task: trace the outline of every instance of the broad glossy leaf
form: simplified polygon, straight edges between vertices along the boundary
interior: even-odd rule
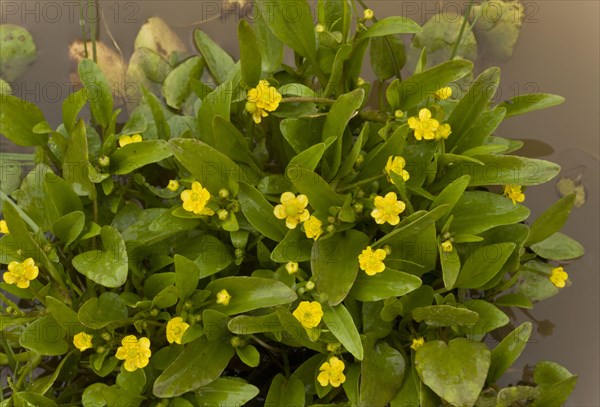
[[[386,141],[375,148],[365,157],[363,167],[357,178],[359,180],[363,180],[384,173],[384,169],[389,157],[394,156],[401,156],[409,130],[408,125],[404,125],[397,128],[389,137]]]
[[[485,154],[490,154],[494,151],[498,153],[506,152],[509,146],[499,145],[483,145],[499,126],[505,117],[507,111],[502,107],[497,107],[490,110],[485,110],[476,118],[472,127],[461,135],[458,135],[459,139],[455,142],[453,152],[460,153],[469,156],[473,156]]]
[[[525,95],[519,95],[499,105],[507,109],[506,118],[548,108],[562,104],[565,100],[563,97],[551,94],[529,94]]]
[[[241,315],[233,318],[228,322],[228,327],[231,332],[240,335],[251,335],[256,333],[271,332],[279,332],[283,330],[283,328],[276,313],[272,313],[261,316],[253,316]]]
[[[375,344],[369,343],[365,344],[365,356],[361,365],[360,401],[361,405],[373,407],[384,407],[393,399],[401,388],[405,373],[406,363],[402,354],[395,349],[384,342],[379,342]]]
[[[260,79],[262,70],[262,66],[260,45],[254,31],[250,25],[246,20],[241,19],[238,26],[238,37],[240,45],[240,56],[242,77],[245,84],[251,86],[256,85]]]
[[[412,311],[413,317],[417,322],[424,322],[429,325],[438,327],[443,326],[458,326],[473,325],[477,323],[479,319],[479,315],[475,312],[468,309],[456,307],[451,305],[433,305],[429,306],[416,308]]]
[[[272,381],[265,402],[265,406],[305,406],[305,401],[304,384],[299,379],[293,378],[287,379],[282,374],[278,374]]]
[[[347,351],[349,351],[356,359],[361,360],[363,359],[363,347],[358,330],[350,314],[343,304],[339,304],[334,307],[326,303],[323,306],[323,319],[330,332],[337,338]]]
[[[110,169],[113,174],[120,175],[128,174],[141,168],[146,165],[158,162],[171,156],[172,154],[168,144],[163,140],[152,140],[150,141],[144,141],[137,143],[132,143],[120,148],[111,155]]]
[[[104,250],[92,250],[78,255],[72,260],[73,265],[77,271],[99,284],[105,287],[116,288],[124,284],[127,278],[128,272],[128,258],[126,246],[119,232],[111,226],[104,226],[101,231],[101,237]]]
[[[211,146],[215,147],[216,137],[213,133],[213,120],[218,116],[229,121],[231,108],[231,103],[234,91],[231,81],[227,81],[205,96],[202,100],[203,102],[198,110],[197,117],[197,131],[200,139]],[[210,91],[209,87],[206,91]],[[195,82],[192,79],[192,84]],[[196,82],[201,84],[201,82],[197,81]]]
[[[164,370],[156,380],[153,387],[153,394],[157,397],[163,398],[179,396],[189,391],[193,391],[205,386],[219,378],[233,356],[235,352],[228,341],[223,341],[219,340],[206,342],[201,340],[197,340],[186,345],[184,351],[179,355],[175,361]],[[197,368],[202,365],[202,369]]]
[[[178,293],[181,299],[184,299],[192,295],[196,288],[200,277],[200,271],[197,265],[192,261],[183,256],[175,254],[174,258],[175,266],[175,285],[177,288]]]
[[[533,400],[538,398],[540,392],[538,388],[527,386],[514,386],[501,389],[498,393],[497,397],[496,406],[499,407],[508,407],[513,406],[515,402],[522,401]]]
[[[42,355],[53,356],[62,355],[66,353],[68,349],[68,343],[63,339],[66,333],[58,323],[54,319],[52,316],[47,315],[37,319],[26,327],[21,333],[19,344],[25,348],[36,352]]]
[[[144,96],[144,100],[150,110],[151,118],[156,129],[156,137],[161,140],[169,140],[171,137],[170,128],[166,119],[165,110],[163,109],[163,105],[162,101],[158,99],[158,97],[151,92],[142,87],[142,89]]]
[[[263,44],[260,48],[262,63],[262,70],[271,73],[277,71],[280,67],[283,60],[283,44],[271,31],[268,25],[268,16],[266,16],[262,13],[258,12],[254,14],[254,28],[259,44]]]
[[[89,101],[92,114],[96,122],[105,129],[111,121],[113,110],[113,96],[109,85],[101,70],[91,59],[83,59],[79,64],[78,69],[79,77],[87,92],[87,98]]]
[[[457,250],[453,248],[453,250],[449,252],[444,252],[440,244],[438,250],[443,276],[444,286],[448,289],[452,289],[454,286],[458,277],[461,268],[461,264],[459,256]]]
[[[443,189],[431,204],[430,209],[433,209],[441,205],[445,204],[449,205],[448,211],[451,212],[456,204],[463,195],[470,181],[470,177],[466,175],[455,180]],[[440,227],[445,223],[447,216],[437,221],[437,226]]]
[[[54,223],[52,229],[53,234],[63,242],[67,246],[73,243],[80,235],[84,228],[86,220],[83,212],[79,211],[74,211],[57,219]]]
[[[571,194],[560,199],[549,208],[533,222],[530,228],[530,234],[526,244],[529,246],[541,242],[560,230],[566,222],[569,216],[575,201],[575,194]]]
[[[500,195],[484,191],[466,191],[456,204],[451,214],[454,216],[451,227],[451,231],[458,234],[468,234],[477,235],[496,226],[507,225],[517,223],[527,219],[530,213],[527,207],[520,205],[514,205],[511,200]]]
[[[315,209],[324,212],[328,212],[331,206],[342,206],[344,202],[343,197],[335,192],[329,183],[316,173],[304,168],[297,167],[295,168],[288,168],[286,172],[287,177],[301,193],[307,196],[310,205]]]
[[[564,261],[578,258],[584,255],[585,251],[584,247],[577,241],[559,232],[556,232],[544,240],[531,246],[531,249],[539,256],[549,260]]]
[[[183,62],[170,72],[165,79],[162,86],[162,93],[168,106],[176,109],[180,109],[186,100],[192,93],[192,89],[190,83],[190,78],[200,78],[202,72],[204,67],[204,60],[198,56],[194,56]]]
[[[490,364],[490,351],[484,343],[475,342],[462,338],[452,339],[448,344],[442,341],[428,341],[416,351],[415,366],[422,381],[438,395],[443,399],[454,405],[464,407],[470,407],[474,405],[484,385]]]
[[[100,329],[108,325],[113,322],[119,321],[127,317],[127,308],[125,304],[121,299],[118,294],[110,292],[106,292],[97,297],[91,298],[82,305],[78,312],[78,317],[81,323],[86,326],[93,329]]]
[[[479,315],[479,319],[476,324],[462,329],[469,338],[475,340],[481,340],[485,334],[508,324],[509,320],[508,316],[489,302],[482,300],[470,300],[463,303],[466,308],[477,313]]]
[[[264,196],[253,187],[245,183],[241,183],[238,197],[242,211],[248,220],[257,230],[270,239],[279,242],[283,240],[287,233],[287,229],[284,222],[276,218],[273,213],[274,208],[264,197]]]
[[[571,374],[568,370],[556,363],[545,361],[537,364],[534,371],[534,380],[538,386],[539,396],[532,404],[532,406],[539,407],[543,407],[551,405],[563,405],[567,400],[574,388],[578,378],[576,375]]]
[[[465,288],[479,288],[496,276],[516,247],[514,243],[501,243],[488,245],[477,249],[465,260],[454,287]]]
[[[85,124],[81,119],[76,125],[72,132],[64,159],[63,170],[63,178],[72,184],[73,188],[78,195],[83,196],[89,196],[93,199],[96,194],[96,190],[88,175],[89,156],[88,149],[88,141]]]
[[[337,233],[329,238],[317,240],[313,246],[311,258],[312,271],[316,281],[318,291],[332,305],[337,305],[347,296],[355,281],[359,267],[358,256],[367,246],[369,239],[364,233],[354,230],[348,230],[343,232]]]
[[[404,44],[401,37],[394,35],[371,38],[370,51],[371,65],[375,74],[380,81],[384,81],[391,78],[396,75],[396,72],[401,70],[406,62],[406,56]]]
[[[208,67],[210,72],[219,84],[224,83],[228,78],[231,72],[234,68],[234,60],[216,43],[205,33],[201,29],[196,29],[194,32],[194,43],[199,52],[201,53]]]
[[[401,16],[390,16],[378,21],[367,29],[367,30],[360,34],[360,39],[385,36],[397,34],[408,34],[417,33],[422,31],[421,27],[414,21],[408,18]]]
[[[237,355],[243,363],[250,367],[257,367],[260,362],[260,354],[256,348],[252,345],[247,345],[245,346],[236,348],[236,353]]]
[[[350,292],[350,296],[364,302],[371,301],[377,301],[392,297],[399,297],[415,290],[421,286],[422,282],[419,277],[401,271],[397,271],[386,267],[383,273],[380,273],[373,276],[369,276],[362,271],[360,271]]]
[[[532,331],[532,326],[531,322],[525,322],[519,326],[504,338],[491,352],[491,362],[489,372],[488,371],[486,382],[492,384],[499,380],[509,367],[513,365],[524,349],[528,341]]]
[[[523,295],[532,302],[538,302],[546,299],[558,294],[559,290],[550,280],[551,273],[554,266],[550,264],[536,260],[525,263],[520,269],[519,280],[517,284],[518,293]],[[567,285],[570,285],[569,281],[567,281]]]
[[[278,263],[286,263],[291,261],[298,262],[310,261],[312,247],[314,242],[306,237],[305,233],[300,230],[300,227],[293,230],[289,230],[285,237],[275,248],[271,253],[271,259]]]
[[[296,293],[284,284],[278,281],[264,278],[252,277],[228,277],[219,279],[213,281],[207,285],[206,289],[212,291],[212,298],[215,298],[217,293],[225,288],[232,298],[227,306],[218,304],[211,305],[211,307],[228,315],[233,315],[261,308],[273,307],[279,305],[288,304],[296,300],[297,296]]]
[[[48,134],[37,134],[33,132],[33,128],[39,123],[45,120],[44,116],[41,110],[34,104],[10,95],[1,94],[0,99],[2,107],[0,110],[0,133],[16,144],[22,146],[40,146],[45,145],[48,141]]]

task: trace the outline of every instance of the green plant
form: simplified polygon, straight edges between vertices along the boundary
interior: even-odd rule
[[[426,69],[423,56],[412,76],[381,84],[378,109],[367,109],[371,85],[360,78],[364,55],[371,44],[371,63],[377,72],[387,71],[392,57],[396,77],[405,62],[396,36],[421,32],[421,26],[404,17],[389,17],[376,22],[368,12],[357,17],[349,0],[320,2],[316,29],[306,1],[257,2],[255,25],[239,22],[241,61],[237,63],[200,29],[194,32],[199,54],[180,63],[164,79],[161,96],[145,90],[140,104],[121,125],[107,81],[89,58],[78,64],[83,88],[63,102],[63,123],[54,130],[35,105],[8,95],[1,95],[0,132],[19,146],[36,146],[35,168],[0,194],[5,223],[1,223],[0,262],[9,265],[1,283],[3,308],[0,363],[10,368],[2,405],[166,406],[247,405],[339,405],[390,406],[447,404],[461,406],[561,405],[572,391],[577,377],[555,363],[538,363],[532,381],[502,389],[495,384],[521,354],[533,330],[529,322],[513,328],[492,350],[483,340],[488,333],[511,325],[501,307],[531,308],[533,303],[554,295],[569,282],[561,263],[583,256],[581,245],[560,233],[576,198],[567,194],[529,225],[523,188],[551,181],[561,170],[555,163],[511,155],[523,143],[492,135],[503,119],[561,103],[563,98],[546,94],[521,96],[497,105],[492,99],[500,81],[498,68],[487,69],[463,90],[474,64],[459,58]],[[294,49],[295,67],[282,62],[284,44]],[[78,118],[86,104],[91,112],[91,123]],[[286,7],[294,7],[297,19],[286,18]],[[215,89],[201,79],[209,75],[217,83]],[[194,114],[183,113],[184,101]]]

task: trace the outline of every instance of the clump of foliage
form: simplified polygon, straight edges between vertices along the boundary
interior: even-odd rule
[[[1,96],[0,133],[20,146],[36,146],[35,166],[13,190],[1,192],[3,217],[0,244],[0,263],[5,264],[0,364],[9,368],[2,405],[167,406],[262,405],[464,406],[561,405],[573,389],[577,377],[555,363],[539,362],[531,380],[503,389],[495,384],[522,353],[533,330],[530,322],[514,327],[502,307],[530,308],[569,284],[566,262],[583,255],[581,245],[560,233],[576,198],[567,194],[531,223],[523,189],[551,181],[561,170],[555,163],[512,155],[523,143],[493,135],[503,119],[561,103],[563,98],[546,94],[521,96],[497,105],[493,100],[501,73],[494,67],[469,80],[474,64],[459,57],[426,69],[425,52],[411,77],[400,77],[404,61],[397,37],[421,33],[421,26],[399,15],[378,21],[369,10],[359,14],[352,1],[319,1],[316,28],[307,1],[258,1],[254,23],[239,22],[241,60],[237,63],[200,29],[193,34],[199,54],[184,60],[168,73],[158,95],[148,91],[123,125],[108,84],[95,62],[85,58],[78,66],[83,87],[63,102],[63,123],[53,129],[35,105],[11,96]],[[379,104],[368,103],[373,86],[359,77],[369,44],[373,69],[379,73]],[[505,334],[494,347],[483,339],[492,332]],[[284,45],[294,50],[294,64],[283,63]],[[88,105],[92,120],[80,118]]]

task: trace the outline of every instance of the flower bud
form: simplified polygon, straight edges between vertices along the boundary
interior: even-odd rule
[[[365,9],[364,12],[364,19],[367,20],[372,20],[374,17],[374,11],[371,9]]]
[[[321,24],[317,24],[315,27],[315,31],[318,33],[322,33],[325,32],[325,27]]]
[[[228,218],[229,214],[230,213],[226,210],[224,209],[220,209],[218,210],[217,211],[217,215],[219,219],[219,220],[224,221]]]
[[[223,199],[227,199],[230,195],[230,194],[229,190],[223,188],[219,190],[218,193],[219,198]]]
[[[110,159],[108,156],[104,155],[98,158],[98,165],[103,168],[105,168],[109,166],[110,164]]]
[[[307,291],[310,291],[314,289],[315,287],[315,283],[313,281],[309,281],[307,282],[305,287]]]

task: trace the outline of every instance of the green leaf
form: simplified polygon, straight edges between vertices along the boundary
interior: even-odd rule
[[[387,36],[397,34],[411,34],[421,32],[422,28],[414,21],[408,18],[400,16],[390,16],[392,17],[387,17],[378,21],[359,35],[360,39]]]
[[[56,356],[65,354],[68,349],[68,343],[64,340],[65,332],[52,316],[48,315],[37,319],[26,327],[21,333],[19,344],[25,348],[36,352],[42,355],[51,356]]]
[[[486,70],[477,77],[469,89],[469,91],[463,96],[450,115],[447,122],[452,128],[453,136],[446,141],[447,148],[451,150],[459,139],[475,124],[478,117],[483,111],[488,109],[490,101],[495,94],[499,84],[500,78],[500,68],[493,67]]]
[[[88,157],[88,142],[84,120],[80,120],[72,131],[67,150],[64,158],[63,173],[62,175],[64,179],[71,183],[76,193],[81,196],[89,196],[93,199],[96,195],[96,190],[88,175],[89,158]]]
[[[363,348],[358,330],[348,310],[341,303],[334,307],[326,303],[323,306],[323,319],[328,329],[340,342],[356,359],[361,360],[363,359]]]
[[[272,381],[265,402],[265,406],[305,406],[305,401],[304,384],[299,379],[293,378],[287,379],[282,374],[278,374]]]
[[[561,405],[566,402],[569,396],[575,387],[578,377],[572,374],[566,369],[558,364],[552,362],[544,361],[537,364],[534,371],[534,381],[536,382],[540,395],[531,405],[537,407]]]
[[[378,342],[377,344],[365,344],[365,355],[361,367],[360,398],[361,405],[372,407],[385,407],[396,395],[401,388],[405,373],[406,363],[404,358],[401,353],[384,342]]]
[[[291,47],[294,51],[308,59],[311,63],[315,64],[317,60],[316,55],[316,46],[315,33],[312,13],[306,0],[281,0],[276,3],[271,2],[267,0],[257,0],[255,4],[272,32],[279,40]],[[287,15],[293,10],[295,18],[291,18]]]
[[[211,307],[228,315],[232,315],[263,308],[272,307],[293,302],[297,297],[296,293],[284,284],[278,281],[264,278],[252,277],[227,277],[219,279],[213,281],[206,286],[206,289],[211,291],[213,299],[223,289],[227,290],[231,297],[229,304],[227,306],[218,304],[211,305]]]
[[[180,248],[176,249],[176,253],[193,260],[199,271],[199,278],[201,279],[212,275],[227,268],[234,261],[230,248],[217,238],[209,234],[202,235],[188,239],[185,245]]]
[[[478,248],[466,259],[457,279],[455,287],[464,288],[479,288],[496,276],[515,249],[516,245],[513,243],[501,243],[497,244],[493,244]]]
[[[498,306],[511,307],[516,307],[528,309],[532,309],[533,307],[532,301],[527,297],[522,294],[518,293],[511,293],[499,297],[494,300],[494,304]]]
[[[430,388],[444,400],[456,406],[469,407],[474,405],[484,385],[486,376],[490,365],[490,351],[484,343],[470,341],[463,338],[452,339],[448,344],[442,341],[431,341],[427,342],[417,350],[415,358],[415,365],[422,382]]]
[[[46,305],[48,310],[54,319],[61,327],[65,331],[68,336],[72,336],[81,331],[83,327],[79,321],[77,313],[72,309],[61,301],[51,296],[46,296]]]
[[[35,393],[31,392],[16,392],[10,400],[12,400],[14,407],[35,407],[39,406],[50,407],[56,407],[57,403],[53,400],[40,394]]]
[[[450,83],[467,76],[473,69],[473,63],[466,60],[456,60],[444,63],[414,75],[401,82],[397,79],[389,86],[386,92],[388,101],[392,109],[396,109],[407,110],[416,106],[430,94],[421,90],[428,89],[433,84],[439,88],[443,87]],[[438,89],[430,89],[433,92]]]
[[[323,143],[318,143],[301,152],[291,159],[287,167],[286,171],[293,171],[293,169],[298,167],[308,169],[306,170],[314,171],[323,156],[324,153],[329,144]],[[331,141],[334,138],[330,138]]]
[[[245,346],[236,348],[236,353],[240,360],[248,366],[251,367],[257,367],[260,362],[260,354],[254,346],[250,345]]]
[[[208,67],[210,72],[219,84],[224,83],[228,78],[233,69],[235,64],[230,55],[226,52],[205,33],[199,29],[194,29],[194,43],[199,52],[201,53]]]
[[[262,65],[260,45],[254,31],[250,25],[246,20],[242,19],[239,23],[238,28],[238,36],[240,47],[240,53],[241,69],[243,81],[246,85],[253,86],[259,82],[262,70]]]
[[[257,333],[270,332],[279,332],[283,330],[276,313],[272,313],[266,315],[253,317],[253,316],[241,315],[233,318],[229,321],[228,326],[229,329],[232,333],[240,335],[249,335]]]
[[[104,75],[99,67],[91,59],[82,59],[78,66],[78,72],[80,79],[86,90],[92,114],[95,120],[103,129],[107,128],[111,120],[113,112],[113,96],[109,85]]]
[[[359,180],[364,180],[384,173],[384,169],[389,157],[394,156],[400,156],[403,150],[407,135],[409,130],[408,125],[404,125],[397,128],[384,143],[381,143],[378,147],[373,149],[365,158],[363,166],[357,178]]]
[[[116,376],[116,384],[122,389],[137,395],[137,394],[141,394],[146,383],[146,376],[143,369],[138,369],[132,372],[130,372],[122,368],[120,373]]]
[[[232,98],[234,92],[232,83],[228,81],[218,87],[201,100],[203,101],[198,111],[197,118],[197,131],[201,140],[213,147],[215,147],[216,137],[213,133],[213,122],[215,117],[219,116],[228,121],[230,117],[231,104]]]
[[[196,391],[196,397],[199,407],[212,407],[217,405],[224,406],[239,406],[243,405],[255,397],[259,393],[259,389],[252,385],[235,378],[222,377],[203,387]]]
[[[324,162],[323,172],[326,179],[333,179],[340,167],[342,159],[342,149],[345,130],[351,118],[360,107],[365,97],[365,93],[363,89],[359,88],[353,91],[340,96],[332,106],[326,118],[322,134],[322,142],[334,136],[336,140],[325,154],[327,166]]]
[[[445,204],[449,205],[448,211],[452,212],[453,208],[463,195],[470,181],[470,175],[465,175],[455,180],[443,189],[437,197],[433,201],[431,204],[430,209],[433,209],[441,205]],[[438,221],[437,226],[440,227],[444,225],[446,216]]]
[[[463,306],[470,310],[475,312],[479,315],[479,319],[475,325],[462,329],[469,339],[477,340],[481,340],[485,334],[508,324],[510,320],[507,315],[489,302],[482,300],[470,300],[463,303]]]
[[[444,285],[448,290],[452,289],[455,285],[460,271],[461,265],[460,259],[457,251],[454,247],[452,251],[448,252],[443,251],[441,245],[438,245],[438,251],[440,259],[440,264],[442,269]]]
[[[418,322],[423,321],[429,325],[438,327],[443,326],[458,326],[473,325],[477,323],[479,319],[479,315],[475,312],[468,309],[447,305],[431,305],[433,306],[420,307],[416,308],[412,311],[414,320]]]
[[[214,147],[238,164],[243,173],[246,174],[246,178],[253,180],[257,180],[263,177],[262,171],[259,166],[258,161],[250,149],[247,141],[239,130],[229,121],[219,116],[215,116],[213,120],[213,131],[215,138]]]
[[[519,401],[524,401],[537,399],[539,395],[539,389],[534,387],[526,386],[514,386],[502,389],[498,392],[496,404],[497,407],[510,407],[515,403]]]
[[[93,281],[105,287],[114,288],[122,286],[126,281],[128,273],[128,259],[126,246],[119,232],[111,226],[103,226],[101,232],[101,237],[104,250],[93,250],[77,255],[72,262],[76,270]]]
[[[277,219],[273,213],[273,206],[266,200],[262,194],[253,187],[245,183],[241,183],[238,197],[242,211],[250,223],[261,233],[270,239],[279,242],[283,240],[287,233],[287,229],[284,222]]]
[[[520,270],[519,279],[517,285],[518,293],[522,294],[531,302],[536,302],[544,300],[553,296],[559,293],[559,289],[550,281],[551,272],[554,267],[550,264],[536,260],[532,260],[524,264]]]
[[[165,115],[165,111],[163,109],[163,105],[156,95],[144,88],[142,88],[144,99],[149,109],[156,128],[156,135],[159,139],[164,140],[169,140],[171,137],[170,128],[166,119]]]
[[[169,141],[169,146],[177,159],[183,166],[189,170],[198,182],[199,182],[214,195],[222,188],[228,188],[235,197],[238,191],[238,182],[243,175],[238,166],[229,158],[212,147],[198,140],[192,139],[173,139]]]
[[[13,96],[1,94],[0,99],[2,106],[0,110],[0,133],[14,143],[21,146],[42,146],[48,143],[48,134],[37,134],[33,132],[33,128],[39,123],[45,120],[43,113],[36,105]]]
[[[543,258],[550,260],[563,261],[575,259],[583,256],[585,252],[584,247],[577,241],[559,232],[553,234],[544,240],[531,246],[531,249],[538,255]]]
[[[468,234],[477,235],[496,226],[507,225],[521,222],[529,217],[530,212],[527,207],[520,205],[514,205],[510,199],[502,196],[484,191],[467,191],[462,196],[455,206],[451,214],[454,216],[451,227],[451,231],[457,234]]]
[[[209,384],[219,378],[233,356],[235,352],[228,341],[223,341],[219,340],[206,342],[197,340],[186,345],[184,350],[158,377],[155,382],[153,388],[153,394],[157,397],[163,398],[174,397],[181,395],[189,391],[193,391]],[[202,369],[197,368],[202,365]]]
[[[370,46],[370,53],[371,65],[376,76],[382,82],[387,80],[396,75],[396,70],[401,70],[404,66],[406,62],[406,56],[404,44],[402,38],[394,35],[379,37],[372,38]]]
[[[286,263],[291,261],[299,263],[310,260],[313,243],[312,239],[307,239],[305,234],[298,228],[291,230],[289,230],[285,237],[275,248],[271,253],[271,260],[278,263]]]
[[[168,106],[169,106],[175,109],[180,109],[188,97],[192,94],[192,90],[190,82],[190,78],[200,78],[201,75],[204,68],[204,61],[200,56],[195,56],[188,59],[180,64],[168,74],[163,83],[162,88],[162,93]]]
[[[508,146],[495,144],[491,145],[483,145],[488,141],[493,133],[499,126],[505,117],[507,111],[502,107],[497,107],[491,110],[484,110],[476,119],[472,127],[462,135],[457,135],[458,138],[455,143],[452,152],[459,153],[471,157],[484,154],[500,153],[507,152]]]
[[[541,242],[560,230],[566,222],[569,216],[575,202],[576,194],[571,194],[560,199],[549,208],[533,222],[530,228],[530,234],[525,245],[529,246]]]
[[[389,298],[402,296],[417,289],[421,286],[422,282],[419,277],[401,271],[397,271],[386,267],[383,273],[380,273],[373,276],[369,276],[365,273],[360,271],[349,295],[352,297],[364,302],[371,301],[377,301]]]
[[[162,140],[152,140],[150,141],[144,141],[137,143],[132,143],[120,148],[110,156],[110,172],[116,175],[124,175],[140,169],[146,165],[158,162],[173,155],[166,141]]]
[[[95,297],[91,298],[82,305],[78,312],[78,317],[80,322],[87,327],[94,329],[101,329],[113,322],[121,320],[127,317],[127,307],[118,294],[110,292],[105,292],[97,298]]]
[[[184,299],[192,295],[198,284],[200,277],[200,271],[196,264],[192,261],[183,256],[175,254],[174,258],[175,266],[175,283],[180,299]]]
[[[259,44],[263,44],[260,48],[262,63],[262,70],[269,73],[273,73],[279,69],[283,60],[283,45],[279,39],[272,33],[268,25],[268,16],[260,12],[254,12],[254,27],[256,36]]]
[[[83,212],[79,211],[74,211],[57,219],[53,225],[51,232],[67,246],[71,245],[80,235],[84,228],[86,220]]]
[[[286,172],[287,177],[301,193],[307,196],[310,205],[315,209],[324,212],[329,212],[329,208],[333,206],[342,206],[344,202],[344,198],[335,192],[329,183],[316,173],[307,169],[297,167],[295,168],[289,168]]]
[[[528,94],[526,95],[520,95],[506,101],[499,105],[500,106],[506,108],[506,118],[515,116],[535,111],[548,108],[562,104],[566,100],[562,97],[557,95],[547,94]]]
[[[511,367],[518,358],[524,349],[532,332],[532,326],[531,322],[525,322],[519,326],[505,337],[491,352],[491,362],[489,372],[488,371],[486,383],[493,384],[500,379],[507,369]]]
[[[337,233],[329,238],[317,240],[313,246],[311,258],[311,264],[313,275],[315,278],[318,292],[332,305],[337,305],[347,296],[356,278],[359,266],[358,257],[361,252],[365,249],[369,241],[368,237],[364,233],[354,230],[348,230],[343,232]]]

